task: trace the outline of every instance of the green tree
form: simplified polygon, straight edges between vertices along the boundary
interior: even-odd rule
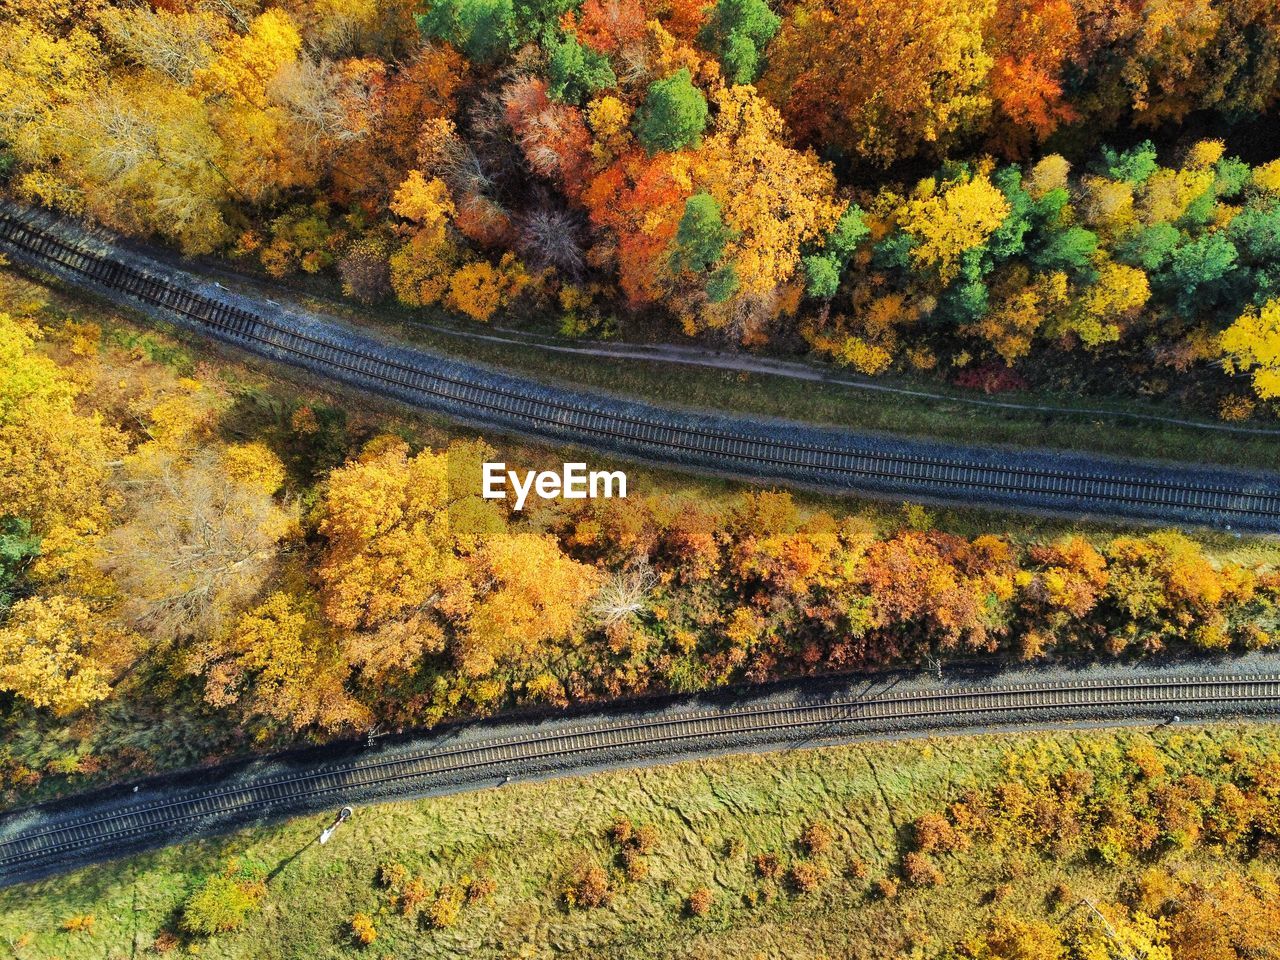
[[[636,112],[635,132],[641,143],[650,154],[681,149],[698,144],[707,122],[708,110],[705,96],[693,83],[688,69],[681,70],[652,84],[644,102]]]
[[[724,224],[719,205],[711,195],[704,192],[689,197],[675,237],[675,247],[672,257],[673,270],[701,273],[710,269],[722,256],[726,245],[732,237],[732,232]]]
[[[699,36],[699,42],[706,48],[715,52],[723,64],[726,77],[732,84],[749,84],[756,79],[763,65],[761,57],[763,50],[778,31],[782,21],[763,0],[719,0]]]
[[[1135,185],[1144,183],[1158,168],[1156,147],[1148,140],[1126,151],[1117,151],[1109,147],[1104,147],[1102,151],[1103,160],[1102,165],[1107,176],[1113,179],[1126,181]]]
[[[583,46],[573,36],[565,36],[548,44],[548,59],[549,95],[559,100],[579,104],[596,91],[616,86],[617,79],[606,56]]]
[[[1116,259],[1128,265],[1138,267],[1148,272],[1158,271],[1166,265],[1182,238],[1181,233],[1173,225],[1166,223],[1159,223],[1140,230],[1125,239],[1118,247]]]
[[[857,204],[849,204],[826,239],[822,253],[806,256],[803,260],[806,279],[806,291],[812,298],[829,299],[837,292],[842,274],[857,247],[870,232],[864,220],[864,213]]]
[[[1176,249],[1173,253],[1161,283],[1173,296],[1180,310],[1186,313],[1212,306],[1219,302],[1231,277],[1237,268],[1238,256],[1235,246],[1221,231],[1204,235]]]
[[[30,523],[15,517],[0,518],[0,618],[4,615],[16,596],[24,573],[31,560],[39,554],[40,538],[32,535]]]
[[[1052,233],[1044,244],[1031,258],[1033,263],[1039,268],[1049,270],[1069,270],[1077,272],[1084,272],[1088,270],[1093,256],[1098,249],[1099,237],[1091,231],[1079,226],[1072,226]]]
[[[513,50],[518,41],[515,10],[511,0],[436,0],[425,13],[415,16],[419,27],[424,35],[450,43],[471,60],[481,63],[490,63]]]

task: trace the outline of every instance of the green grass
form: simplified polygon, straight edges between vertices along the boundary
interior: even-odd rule
[[[1108,731],[917,740],[748,756],[506,787],[457,796],[360,808],[326,848],[312,842],[329,817],[317,816],[182,846],[0,892],[0,943],[17,944],[16,959],[126,957],[145,950],[162,931],[175,929],[182,902],[199,881],[234,856],[271,869],[266,907],[241,930],[193,943],[201,956],[223,958],[449,957],[790,958],[905,956],[914,945],[928,958],[999,911],[1051,918],[1048,891],[1065,881],[1077,895],[1112,899],[1141,866],[1065,865],[1048,856],[1010,862],[981,852],[949,863],[944,887],[904,891],[892,902],[872,897],[868,885],[895,870],[910,821],[1003,770],[1012,749],[1024,757],[1068,757],[1081,764],[1149,738],[1166,754],[1212,774],[1227,743],[1277,750],[1280,734],[1267,725],[1183,727],[1176,732]],[[616,853],[605,833],[619,815],[657,828],[659,839],[644,879],[624,882],[612,906],[601,910],[568,910],[559,897],[569,868],[582,857],[612,865]],[[392,911],[376,877],[379,865],[397,862],[423,877],[431,889],[482,874],[498,887],[490,900],[464,907],[457,927],[437,931]],[[817,818],[833,825],[836,843],[818,859],[832,874],[815,893],[804,895],[757,878],[751,858],[766,849],[794,861],[800,831]],[[380,937],[365,951],[350,941],[347,921],[358,910],[372,915]],[[1211,853],[1194,850],[1165,857],[1160,868],[1217,869]],[[693,920],[683,909],[689,891],[704,884],[715,895],[710,915]],[[93,933],[66,933],[63,922],[88,913],[96,918]],[[843,874],[851,857],[870,867],[865,880]],[[999,905],[990,903],[994,887],[1014,881]]]

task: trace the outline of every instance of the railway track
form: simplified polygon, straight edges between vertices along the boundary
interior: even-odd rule
[[[1280,476],[1256,472],[1192,467],[1166,467],[1079,455],[945,445],[780,422],[686,413],[602,395],[575,393],[371,338],[340,324],[249,299],[192,275],[121,249],[95,235],[49,215],[0,204],[0,247],[12,260],[246,350],[474,424],[604,450],[650,461],[892,498],[903,497],[963,505],[990,505],[1074,515],[1085,514],[1280,533]]]
[[[484,737],[486,726],[407,749],[391,748],[339,762],[250,775],[237,768],[200,772],[201,785],[98,800],[74,815],[35,807],[0,818],[0,886],[241,824],[350,803],[451,791],[501,782],[504,777],[575,771],[610,764],[632,764],[780,745],[804,745],[875,733],[978,728],[1030,722],[1055,724],[1085,719],[1168,717],[1175,710],[1185,716],[1273,715],[1280,710],[1280,673],[1262,673],[1090,679],[899,690],[894,684],[853,687],[821,700],[756,703],[545,724],[513,735]]]

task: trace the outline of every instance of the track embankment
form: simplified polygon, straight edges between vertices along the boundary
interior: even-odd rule
[[[217,835],[240,826],[343,806],[495,787],[511,781],[770,749],[791,749],[863,738],[1003,730],[1022,726],[1065,727],[1075,724],[1170,723],[1175,713],[1182,721],[1276,716],[1280,709],[1280,656],[1256,656],[1210,669],[1194,665],[1152,670],[1113,668],[1074,673],[1058,671],[993,677],[963,676],[944,682],[901,673],[853,681],[801,681],[753,690],[660,701],[567,716],[479,722],[383,746],[344,745],[238,765],[193,771],[137,785],[12,812],[0,819],[0,887],[199,836]]]
[[[948,444],[776,420],[692,412],[552,385],[380,339],[341,321],[232,292],[221,285],[121,246],[102,233],[41,212],[0,202],[0,250],[17,264],[257,355],[305,369],[313,375],[376,392],[465,423],[557,443],[566,443],[669,466],[896,500],[906,498],[935,503],[1280,533],[1280,475],[1268,472],[1120,460],[1077,453]]]

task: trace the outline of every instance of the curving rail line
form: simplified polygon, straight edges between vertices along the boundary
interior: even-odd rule
[[[679,464],[755,478],[777,479],[830,489],[966,505],[986,504],[1059,513],[1108,515],[1168,523],[1215,525],[1262,532],[1280,532],[1280,477],[1269,473],[1194,467],[1164,467],[1083,455],[939,444],[775,421],[692,414],[596,394],[575,393],[376,339],[338,323],[254,300],[117,246],[63,220],[4,203],[0,207],[0,246],[15,262],[164,317],[238,347],[474,424],[607,450],[655,462]]]
[[[652,716],[635,715],[544,726],[512,737],[454,738],[399,752],[394,747],[365,757],[267,775],[213,770],[199,774],[204,785],[137,800],[101,799],[77,815],[61,815],[36,808],[17,811],[0,820],[0,886],[7,884],[247,822],[329,807],[337,803],[455,791],[493,783],[507,777],[711,754],[782,744],[815,743],[879,732],[966,729],[1031,722],[1056,723],[1079,719],[1165,717],[1175,709],[1188,717],[1280,713],[1280,673],[1117,678],[968,686],[896,692],[894,687],[853,689],[820,701],[686,710]]]

